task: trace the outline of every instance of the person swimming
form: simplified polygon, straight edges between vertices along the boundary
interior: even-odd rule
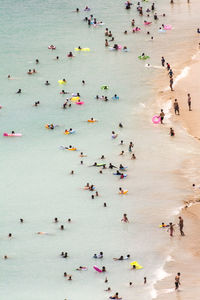
[[[47,80],[45,83],[46,86],[50,85],[50,84]]]

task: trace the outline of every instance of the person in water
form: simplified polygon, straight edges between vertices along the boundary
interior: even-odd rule
[[[47,80],[45,83],[46,86],[50,85],[50,84]]]
[[[169,226],[169,227],[167,231],[171,232],[170,233],[170,235],[172,238],[175,230],[174,229],[175,224],[172,224],[170,221]]]
[[[20,94],[21,93],[21,89],[17,89],[19,90],[15,93]]]
[[[124,214],[122,220],[121,218],[121,222],[129,223],[129,221],[127,215],[128,214]]]
[[[174,110],[176,116],[176,114],[180,115],[179,110],[179,105],[177,99],[175,99],[174,102],[173,107],[174,105]]]

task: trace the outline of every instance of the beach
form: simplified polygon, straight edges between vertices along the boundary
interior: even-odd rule
[[[196,165],[199,159],[198,98],[196,75],[199,63],[197,27],[198,17],[195,11],[199,5],[197,1],[189,4],[182,0],[172,6],[166,0],[161,3],[156,2],[154,11],[152,1],[142,3],[144,15],[140,15],[136,2],[129,10],[124,3],[113,1],[88,1],[87,6],[81,1],[75,3],[49,0],[45,2],[37,1],[22,2],[10,0],[1,4],[2,43],[6,46],[2,49],[0,78],[3,84],[0,92],[1,142],[1,157],[2,179],[0,183],[2,194],[0,238],[1,242],[0,263],[2,274],[0,285],[0,299],[32,300],[62,299],[73,300],[80,298],[102,300],[119,293],[122,299],[131,300],[138,297],[142,300],[164,297],[163,290],[174,288],[174,275],[181,271],[181,299],[190,299],[191,284],[197,292],[198,240],[194,242],[199,220],[199,204],[180,210],[194,198],[192,183],[198,184]],[[165,229],[159,227],[161,223],[177,222],[180,212],[184,219],[186,237],[179,238],[178,228],[173,241]],[[175,78],[182,74],[172,93],[168,91],[169,78],[166,69],[160,65],[163,54],[175,73]],[[153,124],[152,119],[163,108],[165,112],[164,124]],[[180,116],[174,116],[172,105],[175,96],[180,103]],[[192,111],[188,111],[187,92],[192,94]],[[161,24],[168,24],[170,30],[160,31]],[[175,128],[175,137],[169,135],[169,127]],[[184,256],[180,258],[177,254],[184,247]],[[106,36],[106,28],[113,33],[111,37]],[[136,25],[141,31],[132,33]],[[105,39],[109,40],[109,46],[105,48]],[[112,258],[127,258],[119,262]],[[173,275],[164,279],[166,272]],[[119,194],[120,188],[128,193]],[[130,264],[136,261],[137,269]],[[194,197],[198,201],[198,190]],[[104,256],[96,257],[101,251]],[[156,12],[158,20],[153,19]],[[135,25],[131,25],[134,17]],[[143,23],[147,19],[150,24]],[[122,173],[118,177],[117,170]]]

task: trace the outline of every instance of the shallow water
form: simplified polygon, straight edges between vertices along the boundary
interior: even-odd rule
[[[126,300],[138,297],[142,300],[151,299],[151,285],[156,279],[156,270],[163,264],[168,252],[168,240],[158,226],[163,220],[168,222],[170,216],[188,191],[188,187],[183,187],[174,172],[179,169],[185,157],[196,151],[196,143],[178,127],[176,139],[169,139],[168,128],[164,129],[151,123],[151,117],[155,112],[151,106],[154,96],[152,84],[154,76],[163,70],[147,69],[144,62],[136,59],[145,50],[151,57],[151,64],[160,65],[160,57],[168,46],[170,59],[178,55],[180,49],[169,45],[169,40],[157,33],[158,25],[152,25],[152,30],[158,38],[152,43],[144,33],[123,35],[123,31],[128,28],[133,17],[141,27],[143,22],[137,15],[134,7],[129,11],[124,11],[123,2],[105,1],[87,2],[95,16],[106,24],[101,28],[89,28],[82,20],[87,13],[74,13],[75,6],[73,1],[50,1],[8,1],[1,3],[1,16],[2,40],[0,77],[2,82],[1,95],[1,133],[14,130],[23,134],[22,138],[9,138],[1,137],[1,202],[0,253],[2,257],[6,254],[10,259],[0,262],[1,268],[0,295],[2,299],[70,299],[101,299],[109,297],[104,291],[110,285],[114,294],[117,290]],[[101,162],[100,158],[103,153],[106,157],[105,163],[121,164],[128,165],[128,177],[122,181],[114,176],[112,170],[106,170],[100,175],[98,168],[88,167],[96,161]],[[131,50],[127,53],[113,52],[104,48],[104,32],[106,26],[110,28],[119,44],[126,45]],[[79,92],[85,104],[80,107],[74,104],[70,110],[61,109],[67,95],[58,94],[63,88],[70,92]],[[100,196],[92,201],[90,192],[82,190],[87,181],[95,184]],[[79,45],[91,48],[89,53],[75,53],[76,57],[72,59],[66,58],[66,54]],[[116,92],[121,100],[105,102],[94,100],[96,94],[107,95],[110,99]],[[180,20],[176,10],[166,19],[178,29]],[[129,262],[136,260],[145,268],[139,271],[130,270]],[[115,262],[111,258],[130,253],[131,261]],[[128,152],[128,143],[134,141],[134,149],[137,159],[132,161]],[[171,41],[177,45],[182,38],[174,32],[166,33]],[[93,264],[100,266],[106,265],[107,274],[99,274],[92,269]],[[60,150],[59,145],[75,145],[79,150],[75,152]],[[92,260],[93,253],[104,252],[104,260]],[[68,136],[63,134],[65,128],[71,127],[76,130],[76,134]],[[117,195],[119,186],[130,190],[126,196]],[[127,213],[130,223],[125,225],[120,222],[123,213]],[[60,125],[52,131],[45,129],[47,122]],[[63,271],[73,275],[73,282],[68,282],[63,276]],[[32,76],[25,75],[29,68],[35,68],[39,72]],[[69,84],[63,87],[58,85],[57,81],[65,77]],[[88,266],[88,271],[82,272],[74,271],[80,265]],[[110,139],[112,129],[119,133],[119,137],[115,140]],[[91,117],[97,118],[98,122],[90,125],[85,121]],[[87,154],[83,165],[80,164],[80,151]],[[59,256],[62,250],[68,252],[69,258],[65,260]],[[57,50],[53,51],[47,50],[48,44],[56,44]],[[104,92],[99,88],[104,84],[110,85],[109,91]],[[188,7],[181,7],[184,19],[188,15]],[[163,1],[161,12],[166,11],[168,1]],[[143,288],[143,276],[148,278],[148,285]],[[31,106],[37,99],[42,103],[39,107]],[[82,8],[86,4],[78,0],[76,6]],[[118,122],[124,123],[124,128],[119,131]],[[9,73],[17,80],[6,80]],[[38,231],[46,232],[50,235],[36,235]],[[134,281],[135,287],[130,289],[127,284]],[[184,39],[188,39],[191,33],[184,32]],[[59,224],[53,223],[54,216],[59,218]],[[48,87],[43,84],[47,79],[52,84]],[[124,157],[118,156],[122,149],[126,152]],[[13,238],[9,240],[7,236],[9,232],[13,232]],[[19,95],[14,94],[20,87],[23,93]],[[64,232],[58,229],[62,223],[65,227]],[[109,281],[108,285],[104,284],[104,280],[107,275]],[[73,219],[71,225],[66,222],[67,218]],[[40,64],[35,65],[35,58],[40,59]],[[124,147],[119,145],[121,138],[125,143]],[[19,224],[19,218],[24,218],[24,224]],[[69,175],[71,170],[76,171],[73,176]],[[84,78],[86,86],[80,85]],[[108,208],[102,207],[106,201]],[[58,54],[59,61],[54,60]]]

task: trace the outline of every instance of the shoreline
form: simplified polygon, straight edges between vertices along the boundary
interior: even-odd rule
[[[168,300],[170,295],[170,299],[179,299],[181,300],[194,298],[200,292],[198,278],[200,264],[199,259],[200,253],[199,249],[200,241],[198,237],[198,227],[200,224],[200,189],[196,191],[192,194],[192,183],[198,184],[198,180],[200,173],[196,167],[200,159],[198,153],[192,153],[188,159],[184,162],[182,170],[178,173],[179,178],[186,179],[191,188],[191,195],[187,196],[179,210],[178,209],[173,219],[177,221],[178,214],[182,216],[184,220],[184,227],[187,236],[181,237],[177,228],[173,240],[169,255],[171,257],[170,261],[166,261],[163,267],[163,278],[157,281],[154,285],[155,292],[152,298],[160,300]],[[198,105],[199,97],[198,86],[200,82],[200,73],[199,69],[200,61],[200,49],[199,49],[192,55],[189,63],[183,63],[182,68],[178,68],[179,71],[175,79],[174,91],[172,93],[169,88],[157,89],[158,100],[157,107],[165,106],[167,109],[167,118],[164,128],[176,127],[180,126],[183,131],[193,139],[200,140],[200,129],[199,124],[200,108]],[[181,285],[179,290],[175,293],[174,284],[174,278],[178,271],[181,273]],[[180,110],[180,115],[175,116],[173,106],[174,99],[178,99]],[[165,86],[166,78],[168,83],[168,77],[165,73],[160,80],[160,77],[156,82],[161,86]],[[192,111],[189,111],[187,100],[187,93],[191,93],[192,103]]]

